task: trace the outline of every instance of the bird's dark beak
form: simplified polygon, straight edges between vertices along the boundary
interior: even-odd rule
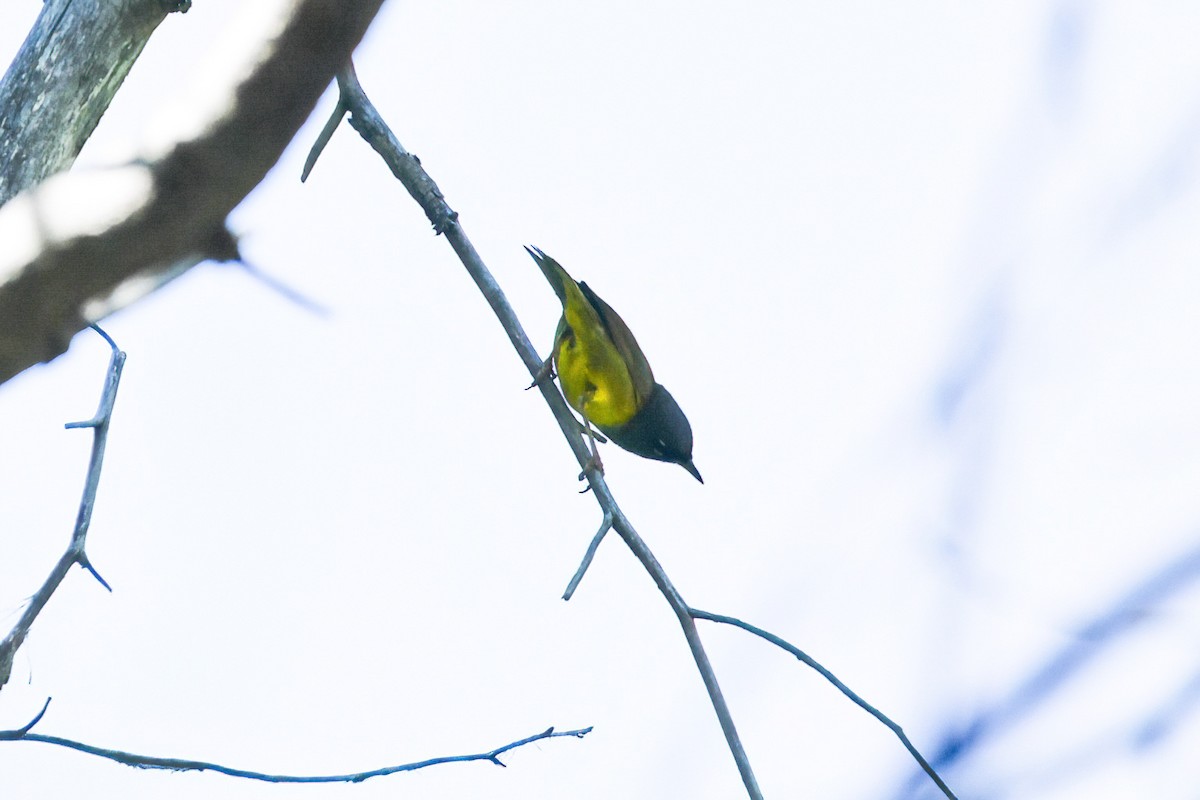
[[[704,483],[703,479],[691,459],[685,462],[680,462],[681,466],[700,482],[702,484]]]

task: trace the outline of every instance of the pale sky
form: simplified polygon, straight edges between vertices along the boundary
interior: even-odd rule
[[[756,623],[801,647],[898,722],[929,757],[972,722],[982,731],[944,775],[962,798],[1192,798],[1200,781],[1200,594],[1196,579],[1200,524],[1200,183],[1200,13],[1187,3],[1060,2],[960,3],[388,3],[355,57],[359,76],[382,115],[439,184],[543,355],[555,330],[558,302],[521,245],[537,244],[617,309],[692,422],[701,486],[679,468],[605,448],[607,476],[615,496],[691,605]],[[331,310],[326,318],[299,309],[232,266],[205,265],[103,324],[128,355],[87,551],[115,592],[74,570],[36,624],[0,697],[0,729],[20,727],[53,695],[39,732],[151,755],[194,758],[265,772],[339,773],[490,749],[548,728],[596,728],[586,739],[553,739],[508,754],[507,767],[457,763],[351,785],[279,788],[216,775],[143,772],[44,744],[0,743],[0,794],[7,798],[554,798],[738,798],[742,786],[675,619],[635,559],[610,537],[570,604],[559,598],[601,519],[556,425],[484,301],[446,244],[368,146],[343,125],[304,186],[300,166],[334,99],[328,94],[273,174],[231,217],[249,260]],[[935,797],[893,735],[790,656],[741,632],[700,627],[766,797]],[[82,333],[67,354],[0,387],[0,616],[7,628],[68,543],[91,436],[61,426],[94,413],[109,353],[97,335]],[[235,31],[240,2],[205,0],[161,25],[83,154],[78,169],[128,157],[171,106],[189,105]],[[0,54],[11,61],[40,4],[0,9]]]

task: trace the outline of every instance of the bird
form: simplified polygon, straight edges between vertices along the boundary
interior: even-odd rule
[[[582,415],[591,444],[594,466],[601,466],[591,426],[625,450],[649,459],[678,464],[703,485],[703,478],[693,462],[693,436],[689,421],[669,391],[655,380],[650,365],[626,323],[584,282],[577,283],[558,262],[536,247],[525,246],[563,305],[551,353],[541,373],[547,375],[552,363],[568,404]]]

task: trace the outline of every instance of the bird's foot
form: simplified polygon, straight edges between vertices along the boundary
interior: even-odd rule
[[[553,380],[556,376],[553,366],[552,359],[547,359],[542,365],[538,371],[534,376],[533,382],[525,390],[531,389],[537,386],[547,379]]]
[[[582,481],[586,480],[588,471],[594,469],[596,473],[602,476],[604,475],[604,468],[598,452],[594,451],[584,464],[582,470],[578,476],[578,480]],[[584,489],[579,493],[585,493],[591,489],[590,485]]]

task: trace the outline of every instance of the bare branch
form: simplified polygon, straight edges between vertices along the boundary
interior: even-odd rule
[[[21,728],[0,732],[0,741],[31,741],[61,746],[139,768],[179,771],[212,771],[236,777],[274,783],[309,783],[360,782],[368,779],[445,763],[485,760],[503,767],[502,754],[539,740],[562,737],[583,738],[592,728],[558,732],[551,728],[486,752],[463,755],[437,757],[421,761],[347,774],[308,776],[270,774],[238,769],[210,762],[142,755],[100,747],[61,737],[31,733],[32,728],[44,717],[50,702],[48,698],[42,708],[33,719]],[[113,353],[97,413],[89,420],[67,423],[66,428],[91,428],[94,436],[92,452],[76,525],[68,548],[43,585],[34,595],[15,627],[0,643],[0,688],[8,680],[14,655],[27,636],[33,623],[73,564],[84,566],[107,588],[111,589],[90,565],[85,550],[86,538],[95,501],[111,417],[126,355],[104,331],[91,325],[111,346]]]
[[[847,697],[878,720],[893,732],[930,778],[934,781],[945,796],[951,800],[956,800],[956,796],[912,743],[899,725],[866,701],[847,686],[830,671],[803,651],[776,635],[734,617],[712,613],[693,608],[690,610],[693,617],[738,627],[764,639],[789,652],[802,662],[819,673]]]
[[[0,311],[0,383],[32,365],[63,353],[73,335],[92,321],[133,302],[204,259],[236,260],[237,245],[224,226],[227,215],[266,175],[360,39],[383,0],[286,0],[282,18],[264,22],[250,72],[226,93],[227,102],[188,124],[190,131],[159,153],[112,169],[55,175],[0,208]],[[247,4],[246,13],[256,13],[257,4]]]
[[[40,720],[45,711],[45,707],[31,723],[13,731],[0,731],[0,741],[20,741],[39,742],[68,748],[137,768],[177,771],[211,771],[234,777],[273,783],[358,783],[371,778],[412,771],[439,764],[459,762],[486,761],[502,767],[506,766],[499,758],[502,754],[541,740],[564,737],[582,738],[592,731],[591,727],[577,730],[558,732],[551,728],[486,752],[472,754],[436,757],[421,761],[351,773],[332,775],[295,775],[271,774],[239,769],[210,762],[142,755],[99,747],[60,737],[30,733],[29,729]]]
[[[602,475],[590,461],[590,451],[579,433],[579,426],[560,393],[550,380],[542,380],[544,362],[530,342],[511,305],[458,223],[458,215],[449,207],[437,185],[421,166],[419,160],[404,149],[366,96],[352,69],[346,69],[339,74],[338,83],[344,100],[351,113],[350,123],[381,157],[425,212],[438,234],[444,234],[497,317],[549,406],[586,476],[595,497],[606,516],[611,516],[613,527],[642,564],[675,612],[704,683],[749,797],[759,800],[762,794],[687,606],[649,549],[617,505]]]
[[[73,565],[78,564],[85,568],[107,589],[112,590],[92,566],[85,552],[86,541],[102,468],[109,426],[126,355],[107,334],[95,325],[92,326],[107,342],[113,350],[98,410],[93,418],[84,422],[68,423],[67,428],[92,428],[93,442],[85,484],[74,530],[68,547],[40,588],[34,594],[17,623],[0,643],[0,689],[8,682],[15,654],[25,640],[33,623]]]
[[[550,408],[581,466],[588,462],[590,453],[580,434],[581,428],[552,381],[538,379],[544,363],[530,341],[505,295],[457,223],[458,214],[449,207],[437,185],[422,167],[418,158],[404,149],[365,94],[353,70],[349,68],[340,72],[337,79],[342,98],[351,112],[350,123],[381,157],[394,175],[423,209],[438,234],[444,234],[493,310]]]
[[[565,602],[570,600],[590,565],[601,542],[612,526],[612,515],[605,510],[602,523],[589,545],[579,567],[571,579],[562,597]]]
[[[6,741],[19,739],[25,736],[44,716],[52,699],[48,697],[43,706],[33,719],[20,728],[7,731],[0,731],[0,741]]]
[[[310,150],[303,167],[300,181],[305,182],[309,176],[316,162],[348,111],[345,101],[345,95],[344,91],[339,91],[338,101]],[[352,73],[353,64],[346,68]],[[339,87],[341,86],[339,77]]]

